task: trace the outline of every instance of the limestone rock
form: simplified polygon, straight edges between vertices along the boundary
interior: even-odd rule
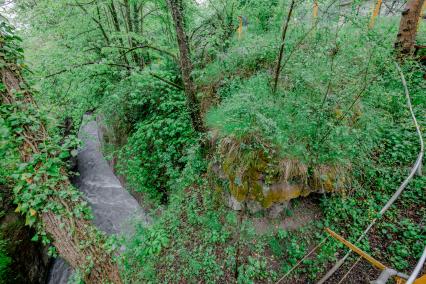
[[[225,197],[227,205],[232,209],[236,211],[240,211],[242,210],[242,206],[241,202],[238,201],[233,195],[228,192],[226,192]]]

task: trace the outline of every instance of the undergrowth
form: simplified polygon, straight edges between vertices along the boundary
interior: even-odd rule
[[[93,54],[80,52],[86,44],[82,38],[74,43],[72,52],[68,52],[68,44],[72,43],[66,23],[55,25],[51,30],[62,42],[51,41],[35,50],[42,55],[30,54],[30,59],[41,67],[36,71],[46,76],[38,85],[45,95],[39,99],[43,109],[51,108],[58,118],[72,117],[78,126],[81,115],[88,110],[104,116],[111,133],[106,134],[109,152],[118,173],[125,177],[128,187],[165,208],[149,228],[137,224],[135,235],[125,243],[126,250],[121,260],[124,281],[131,283],[227,283],[259,283],[275,281],[290,270],[301,258],[325,237],[324,228],[329,227],[354,242],[404,179],[418,152],[418,141],[407,107],[399,76],[395,69],[393,44],[398,28],[396,16],[381,17],[374,29],[367,29],[369,17],[356,14],[355,4],[347,10],[320,2],[322,16],[313,22],[310,3],[297,1],[284,44],[284,55],[276,93],[271,89],[283,22],[291,1],[224,1],[230,4],[214,2],[224,10],[223,18],[202,10],[198,16],[193,4],[187,3],[191,12],[185,19],[187,27],[194,28],[191,36],[195,69],[193,75],[200,101],[214,97],[215,105],[204,110],[203,116],[209,129],[211,152],[206,154],[199,144],[200,138],[191,128],[177,62],[173,57],[176,52],[175,45],[166,44],[170,37],[167,19],[160,16],[150,22],[153,31],[147,37],[148,44],[154,33],[159,39],[157,43],[170,49],[166,59],[155,55],[144,68],[110,69],[115,57],[121,58],[120,51],[100,48]],[[322,212],[322,220],[307,223],[294,230],[285,230],[274,227],[264,234],[257,233],[246,214],[232,211],[224,205],[222,192],[213,187],[206,172],[209,163],[216,160],[238,162],[238,170],[245,171],[252,160],[259,158],[259,153],[266,158],[262,169],[281,168],[281,161],[296,161],[309,177],[328,178],[318,173],[321,168],[341,169],[348,182],[337,192],[314,197]],[[425,244],[425,177],[416,177],[408,186],[398,201],[380,220],[359,246],[390,267],[409,273]],[[342,244],[330,239],[286,279],[284,283],[314,283],[344,251]],[[408,59],[403,66],[416,114],[422,127],[426,124],[423,67]],[[249,19],[240,40],[234,32],[238,24],[232,17],[237,11]],[[233,161],[226,155],[214,155],[216,148],[229,142],[238,155]],[[62,70],[92,60],[98,63],[85,65],[84,79],[78,70]],[[418,33],[423,41],[426,27],[422,25]],[[0,136],[10,130],[0,128]],[[53,50],[44,65],[45,55]],[[164,80],[152,77],[152,71]],[[30,41],[29,46],[38,46]]]
[[[135,73],[108,92],[109,99],[102,107],[102,113],[108,114],[106,121],[112,137],[107,136],[107,142],[115,146],[116,152],[112,155],[117,155],[118,161],[116,168],[119,174],[125,176],[129,187],[138,192],[144,193],[145,197],[156,203],[165,201],[173,188],[173,184],[179,177],[187,161],[187,151],[197,142],[197,134],[192,130],[182,91],[177,90],[151,77],[147,71],[140,73]],[[173,81],[173,73],[163,71],[162,76]]]
[[[220,194],[210,189],[206,183],[204,175],[206,164],[198,151],[193,151],[190,160],[182,174],[182,178],[177,185],[178,190],[171,194],[170,204],[159,219],[149,229],[139,225],[134,239],[127,245],[128,249],[125,253],[123,263],[125,279],[129,282],[163,283],[198,282],[212,283],[227,282],[234,278],[239,283],[254,283],[260,281],[266,281],[275,277],[275,273],[267,268],[267,262],[262,256],[265,244],[257,241],[255,232],[249,221],[241,219],[237,213],[226,208],[221,201]]]

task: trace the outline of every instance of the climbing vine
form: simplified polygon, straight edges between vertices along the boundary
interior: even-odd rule
[[[49,121],[46,114],[40,111],[32,96],[33,92],[22,77],[21,72],[23,55],[23,51],[19,46],[19,38],[13,35],[13,29],[3,22],[0,27],[0,71],[2,82],[0,87],[1,103],[0,108],[2,133],[20,153],[21,163],[15,165],[12,176],[14,180],[13,194],[14,202],[17,206],[15,211],[24,215],[26,220],[26,225],[36,226],[38,234],[32,239],[37,240],[40,235],[44,244],[48,244],[52,241],[59,253],[75,268],[79,269],[83,274],[83,278],[88,282],[100,282],[111,281],[121,283],[117,268],[105,246],[106,240],[105,236],[93,227],[89,222],[91,214],[86,202],[82,199],[79,191],[72,187],[69,181],[65,161],[71,155],[76,155],[72,149],[78,145],[78,141],[74,138],[67,138],[62,142],[59,135],[48,131]],[[50,252],[55,255],[55,250],[51,246]]]
[[[48,209],[58,214],[68,214],[89,219],[91,215],[86,203],[82,201],[78,202],[81,193],[70,185],[66,173],[66,159],[73,155],[77,155],[75,149],[78,145],[78,140],[71,136],[62,141],[58,134],[48,135],[45,125],[49,124],[46,114],[41,112],[27,94],[29,87],[22,81],[17,89],[7,90],[5,84],[0,82],[0,90],[4,103],[0,105],[0,110],[3,135],[2,139],[7,139],[11,146],[18,149],[25,161],[16,165],[16,169],[11,176],[14,181],[13,193],[14,197],[14,202],[17,206],[15,212],[25,215],[26,225],[32,226],[36,224],[37,218],[42,212]],[[2,40],[4,56],[0,66],[14,70],[24,66],[22,62],[23,56],[23,50],[19,46],[20,38],[14,35],[12,28],[5,23],[1,23]],[[53,201],[52,196],[56,196],[62,199],[69,199],[77,202],[74,211],[67,211],[64,205]],[[40,233],[45,236],[41,229]],[[43,239],[48,242],[47,238]]]

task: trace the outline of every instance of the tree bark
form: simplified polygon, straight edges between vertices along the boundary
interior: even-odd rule
[[[121,30],[115,5],[113,0],[111,0],[108,6],[108,8],[110,12],[114,28],[115,28],[115,30],[119,35],[119,36],[118,40],[121,47],[125,47],[121,35]],[[128,65],[129,65],[129,63],[126,54],[121,51],[120,50],[120,54],[123,59],[125,64]]]
[[[276,64],[274,80],[273,91],[275,93],[277,89],[277,87],[279,76],[281,69],[281,65],[284,49],[286,35],[289,23],[292,13],[295,4],[295,0],[292,0],[286,20],[283,25],[282,31],[281,42],[280,48],[277,60],[277,64]]]
[[[406,5],[403,12],[401,17],[399,30],[395,44],[395,48],[397,52],[397,57],[400,58],[407,56],[413,55],[416,36],[417,32],[418,20],[420,16],[421,10],[425,0],[409,0]]]
[[[193,67],[190,57],[190,52],[186,34],[185,35],[184,27],[182,11],[183,11],[182,0],[167,0],[169,7],[174,23],[180,55],[180,67],[182,75],[186,97],[187,104],[188,110],[190,114],[192,125],[195,130],[199,132],[204,132],[205,130],[201,116],[200,107],[196,97],[196,88],[191,76],[192,71]]]
[[[117,264],[113,262],[111,255],[103,249],[106,239],[90,222],[82,217],[78,217],[73,214],[74,210],[81,200],[73,200],[69,197],[61,197],[60,192],[71,186],[68,178],[58,181],[54,181],[45,173],[40,173],[41,178],[37,181],[28,180],[28,184],[34,184],[38,187],[47,184],[53,187],[47,198],[49,204],[54,206],[46,206],[33,214],[38,214],[38,219],[43,229],[52,240],[59,254],[74,268],[79,269],[84,273],[85,283],[122,283]],[[25,82],[20,74],[19,68],[14,61],[5,57],[6,53],[4,43],[4,37],[0,33],[0,78],[4,87],[0,91],[0,104],[13,107],[16,112],[26,113],[31,108],[37,109],[30,90],[26,86]],[[19,151],[22,162],[26,163],[32,161],[34,156],[38,154],[48,155],[48,159],[54,158],[53,154],[47,152],[38,146],[49,143],[49,135],[43,122],[39,121],[35,123],[22,125],[23,130],[14,134],[17,141],[23,141],[19,147]],[[36,172],[42,166],[44,162],[40,162],[34,168]],[[61,173],[66,177],[66,170],[62,168]],[[51,207],[56,207],[55,212]],[[90,272],[84,272],[87,268]]]
[[[127,34],[130,48],[134,48],[137,44],[135,41],[133,34],[135,25],[134,24],[132,16],[132,13],[130,5],[129,0],[124,0],[125,12],[125,22],[127,22]],[[140,61],[138,56],[137,51],[132,51],[131,55],[132,55],[133,60],[136,65],[139,66]]]
[[[100,18],[99,9],[98,9],[97,10],[98,16],[99,18],[97,20],[94,16],[90,15],[86,8],[81,4],[77,2],[76,1],[76,5],[86,14],[98,25],[98,27],[102,34],[107,45],[109,45],[110,40],[100,20]],[[98,8],[98,5],[97,7]]]

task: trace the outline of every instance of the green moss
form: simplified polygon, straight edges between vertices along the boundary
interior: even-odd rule
[[[280,203],[303,196],[306,196],[315,191],[323,191],[332,192],[344,189],[349,182],[347,175],[349,168],[332,166],[320,165],[312,169],[310,175],[305,164],[295,159],[287,159],[281,160],[280,156],[277,151],[266,145],[256,146],[254,141],[258,141],[256,136],[251,136],[241,140],[237,138],[226,137],[221,140],[218,145],[218,159],[221,166],[222,170],[226,177],[228,184],[224,184],[220,181],[217,182],[223,190],[228,190],[236,200],[240,202],[249,201],[257,201],[264,208],[268,208],[275,203]]]

